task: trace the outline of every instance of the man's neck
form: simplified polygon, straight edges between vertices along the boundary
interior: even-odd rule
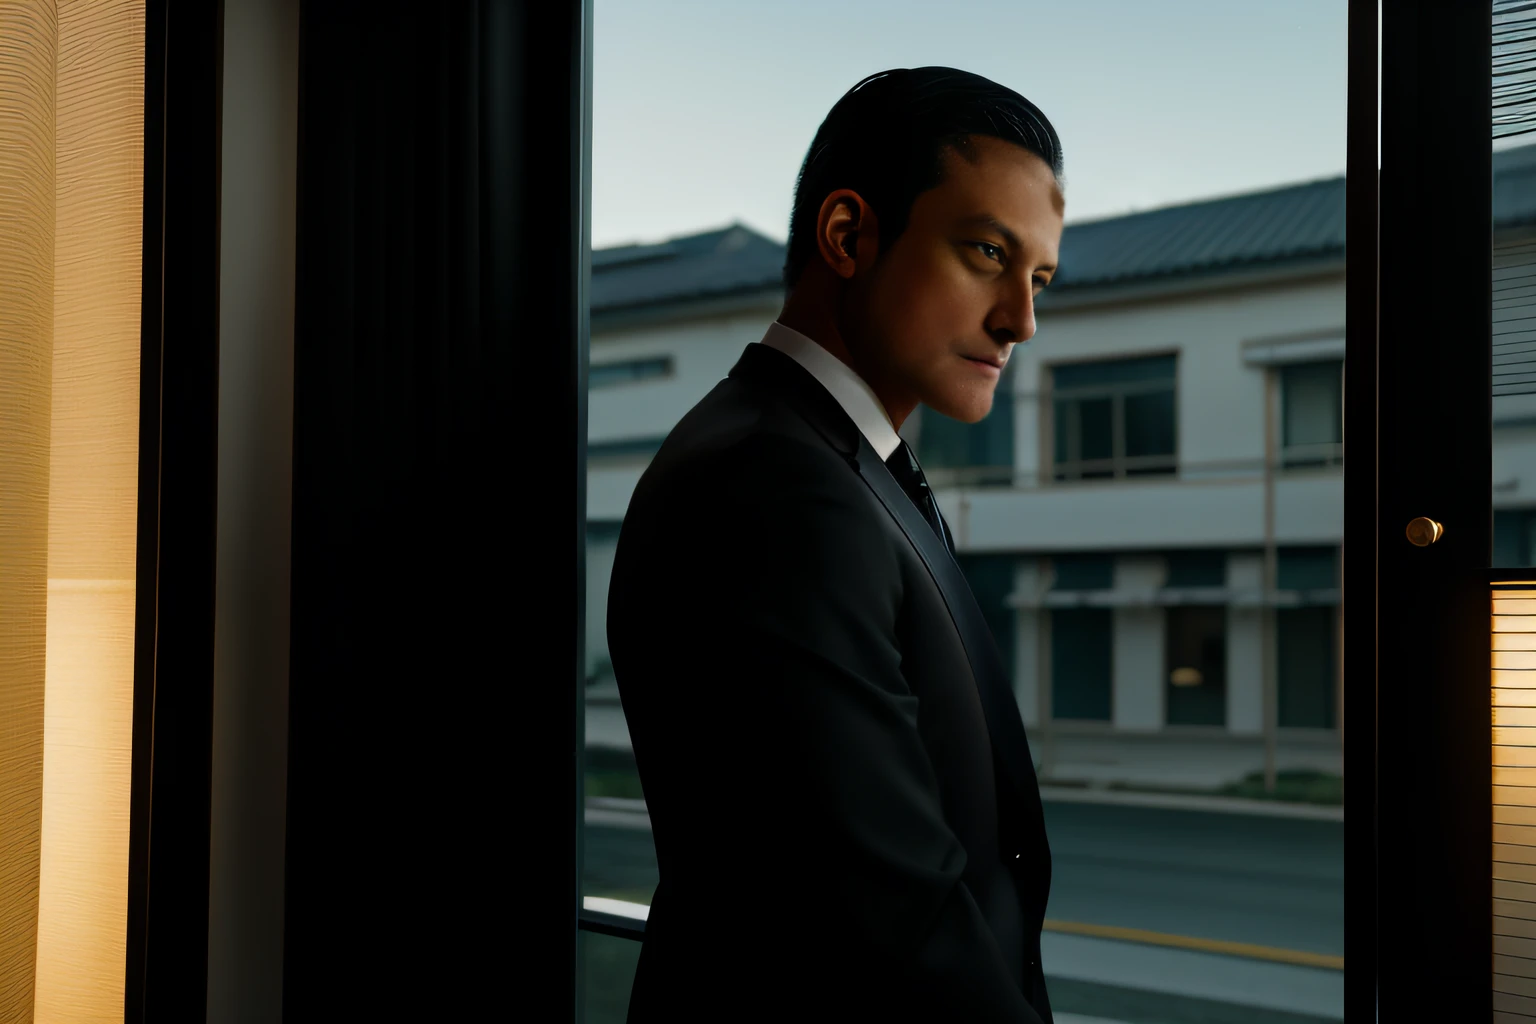
[[[776,320],[781,324],[809,338],[859,375],[875,393],[895,429],[899,430],[906,418],[915,407],[915,403],[903,407],[890,401],[877,378],[869,373],[856,361],[841,335],[834,318],[826,314],[814,312],[801,308],[791,301],[786,303]]]

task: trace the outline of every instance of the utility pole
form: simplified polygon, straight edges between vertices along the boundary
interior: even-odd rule
[[[1276,629],[1277,553],[1275,538],[1275,479],[1278,460],[1277,429],[1277,396],[1280,373],[1269,367],[1264,374],[1265,453],[1264,458],[1264,545],[1262,579],[1263,598],[1260,604],[1261,626],[1261,654],[1264,754],[1264,784],[1266,793],[1275,793],[1277,781],[1277,655]]]

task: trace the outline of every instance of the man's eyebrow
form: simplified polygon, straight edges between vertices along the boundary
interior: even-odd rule
[[[988,228],[997,232],[1013,251],[1022,251],[1024,247],[1018,236],[999,219],[995,215],[985,214],[980,214],[962,219],[961,224],[967,226]],[[1045,264],[1035,269],[1053,272],[1057,269],[1057,264]]]

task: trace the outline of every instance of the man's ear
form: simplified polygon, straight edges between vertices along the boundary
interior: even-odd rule
[[[824,201],[818,219],[818,248],[823,259],[834,272],[845,279],[853,276],[857,266],[860,241],[866,236],[873,238],[876,230],[873,212],[857,193],[847,189],[841,189],[828,195]]]

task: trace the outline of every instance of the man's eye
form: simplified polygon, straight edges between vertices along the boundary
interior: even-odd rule
[[[989,243],[981,242],[971,243],[982,251],[989,259],[995,258],[990,255],[988,251],[997,253],[999,257],[1003,255],[1005,251],[997,246]],[[1000,258],[996,262],[1003,262]]]

